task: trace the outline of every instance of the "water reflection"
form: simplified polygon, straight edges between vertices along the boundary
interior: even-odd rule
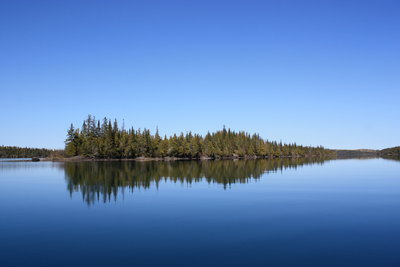
[[[2,159],[4,160],[0,160],[0,173],[2,172],[17,171],[21,171],[26,170],[26,171],[38,169],[42,169],[45,170],[51,168],[59,169],[62,163],[58,162],[52,162],[48,161],[42,162],[22,161],[13,161],[9,159]]]
[[[178,182],[184,184],[190,184],[202,181],[220,184],[225,188],[235,183],[248,183],[250,180],[259,179],[264,173],[282,171],[289,168],[294,169],[307,164],[323,164],[324,159],[284,158],[283,159],[265,160],[266,159],[254,160],[237,160],[203,161],[145,162],[124,161],[120,162],[67,162],[63,165],[68,189],[71,195],[75,192],[81,192],[84,201],[89,205],[99,201],[107,202],[113,199],[117,199],[118,194],[123,194],[126,188],[132,193],[136,187],[138,189],[142,188],[146,189],[153,186],[158,188],[160,182],[165,181]]]
[[[383,158],[387,160],[397,161],[400,162],[400,156],[381,156],[381,158]]]

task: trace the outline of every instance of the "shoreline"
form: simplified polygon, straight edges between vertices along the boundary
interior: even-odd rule
[[[224,157],[211,157],[189,158],[167,157],[148,157],[126,158],[90,158],[82,157],[60,158],[37,158],[18,160],[14,160],[11,158],[8,160],[4,160],[1,162],[96,162],[127,161],[136,161],[140,162],[155,161],[165,161],[163,162],[172,161],[197,161],[230,160],[244,160],[267,159],[276,159],[293,158],[291,159],[300,158],[334,158],[336,157],[327,155],[325,156],[311,155],[308,156],[279,156],[275,157],[267,156],[248,156],[240,157],[236,156]]]
[[[190,158],[168,157],[148,157],[126,158],[120,158],[122,159],[114,158],[86,158],[82,157],[64,158],[48,158],[40,159],[40,161],[66,162],[87,162],[94,161],[92,162],[113,161],[136,161],[140,162],[155,161],[162,161],[166,162],[171,161],[203,161],[226,160],[246,160],[265,159],[269,159],[292,158],[305,158],[322,157],[320,156],[282,156],[278,157],[258,156],[246,156],[242,157],[234,156],[228,157],[210,157]]]

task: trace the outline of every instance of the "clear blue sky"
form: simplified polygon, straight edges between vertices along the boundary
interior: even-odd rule
[[[62,148],[67,128],[71,122],[78,126],[89,113],[101,118],[105,116],[125,120],[126,126],[155,129],[157,125],[163,135],[190,130],[203,134],[226,126],[232,129],[259,133],[267,139],[333,148],[383,148],[400,144],[400,1],[296,1],[98,1],[23,1],[12,0],[0,2],[0,63],[1,119],[0,144],[37,147]]]

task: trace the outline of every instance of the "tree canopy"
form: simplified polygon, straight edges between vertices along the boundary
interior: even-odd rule
[[[271,158],[282,157],[323,156],[332,153],[321,146],[315,147],[297,145],[296,143],[289,144],[285,144],[281,142],[269,141],[262,138],[257,134],[252,134],[242,131],[237,132],[224,128],[213,133],[209,132],[204,136],[190,132],[161,137],[157,128],[153,135],[148,129],[139,129],[119,127],[118,121],[105,118],[101,121],[96,119],[94,116],[89,115],[83,123],[81,128],[76,128],[71,124],[67,133],[65,152],[68,157],[79,156],[95,158],[115,158],[119,159],[126,158],[149,157],[165,157],[188,158],[194,159],[204,157],[216,158],[241,157],[267,157]]]
[[[26,147],[8,146],[0,146],[0,158],[20,158],[47,157],[51,155],[54,151],[54,150],[47,149],[43,148],[30,148]]]
[[[400,158],[400,146],[396,146],[398,147],[394,147],[383,149],[379,151],[379,155],[383,156],[396,157]]]

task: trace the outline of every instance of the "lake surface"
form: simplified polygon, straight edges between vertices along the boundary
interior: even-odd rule
[[[309,160],[258,160],[183,162],[92,162],[70,163],[36,162],[0,162],[0,266],[275,266],[400,266],[400,161],[381,159],[354,159],[310,162]]]

